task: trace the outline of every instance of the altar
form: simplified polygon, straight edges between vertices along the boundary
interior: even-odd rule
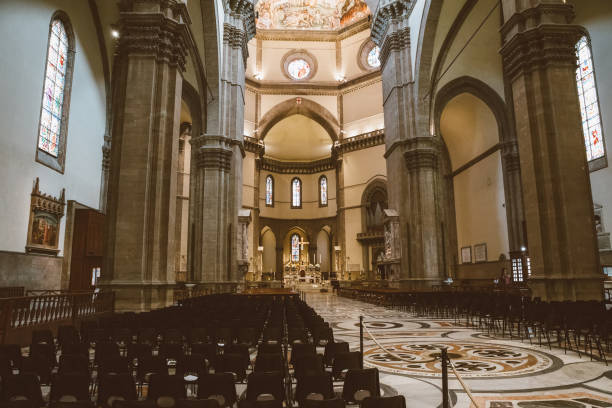
[[[319,285],[322,283],[320,267],[320,264],[313,265],[303,261],[301,262],[287,262],[284,266],[283,278],[285,287],[295,287],[303,285],[301,284]]]

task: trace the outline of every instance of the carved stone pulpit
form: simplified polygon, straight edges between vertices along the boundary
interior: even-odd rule
[[[390,209],[384,209],[384,230],[385,248],[383,262],[386,277],[389,282],[398,282],[400,275],[400,262],[401,254],[400,227],[399,216],[396,210]]]

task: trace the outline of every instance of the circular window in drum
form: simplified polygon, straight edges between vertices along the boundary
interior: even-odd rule
[[[311,66],[306,60],[301,58],[298,58],[291,61],[287,66],[287,72],[289,73],[290,77],[296,80],[302,80],[308,78],[310,74],[311,70]]]
[[[372,68],[376,68],[380,67],[380,49],[378,46],[374,46],[369,52],[367,56],[367,61],[368,65]]]

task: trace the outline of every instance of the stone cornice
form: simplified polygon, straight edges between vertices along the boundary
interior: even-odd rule
[[[386,35],[380,46],[380,58],[381,66],[385,65],[389,56],[391,52],[400,50],[405,49],[410,47],[410,27],[406,26]]]
[[[297,83],[292,82],[282,83],[264,83],[247,78],[246,81],[246,89],[256,94],[271,95],[313,95],[336,96],[349,93],[376,83],[381,82],[381,72],[378,70],[363,75],[359,77],[344,83],[336,84]]]
[[[340,41],[370,28],[370,23],[368,19],[363,19],[339,30],[280,30],[273,30],[257,29],[256,38],[267,41],[301,41],[324,42],[331,42]]]
[[[436,168],[438,164],[440,153],[442,148],[442,144],[438,137],[426,136],[428,137],[419,137],[398,141],[392,144],[385,153],[385,158],[388,158],[393,151],[399,148],[403,148],[403,154],[408,171],[415,171],[424,168]]]
[[[332,157],[310,162],[285,162],[267,158],[263,158],[261,162],[261,169],[264,170],[282,174],[312,174],[334,169],[336,165],[336,161]]]
[[[381,0],[379,3],[373,18],[371,30],[371,35],[375,43],[380,46],[383,42],[385,36],[387,32],[388,26],[391,20],[397,19],[401,17],[408,18],[412,11],[416,2],[413,0]]]
[[[367,232],[362,232],[357,234],[357,239],[359,242],[370,243],[368,244],[379,243],[384,244],[384,231],[365,231]]]
[[[509,78],[513,79],[522,73],[529,72],[551,65],[576,67],[575,45],[584,32],[580,26],[566,25],[548,24],[550,25],[541,25],[523,32],[517,33],[504,45],[500,51],[504,62],[504,69]]]
[[[258,139],[252,137],[246,136],[244,136],[244,145],[245,151],[254,153],[258,156],[262,156],[265,152],[265,146],[263,142]]]
[[[127,11],[121,11],[120,16],[120,29],[121,35],[118,48],[120,54],[130,55],[153,56],[157,59],[178,67],[181,71],[185,71],[186,58],[189,38],[188,27],[183,23],[168,17],[163,12],[151,13],[146,13]]]
[[[256,33],[255,25],[255,21],[254,2],[251,0],[229,0],[228,3],[231,14],[239,17],[243,21],[246,42],[250,41],[254,37]]]
[[[381,129],[358,135],[353,137],[340,140],[338,144],[334,147],[335,151],[339,154],[360,150],[383,144],[385,143],[384,129]]]

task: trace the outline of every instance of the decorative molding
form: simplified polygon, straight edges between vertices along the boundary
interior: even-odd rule
[[[287,162],[279,161],[268,158],[262,158],[261,167],[262,170],[280,174],[313,174],[330,170],[335,169],[336,165],[336,161],[332,157],[324,159],[308,162]]]
[[[576,64],[575,44],[584,34],[584,28],[572,25],[542,24],[535,28],[522,32],[516,33],[500,50],[504,63],[505,72],[511,80],[526,72],[531,72],[553,64],[559,66],[563,66],[575,68]]]
[[[254,2],[250,0],[230,0],[226,3],[228,3],[230,11],[234,15],[239,17],[242,21],[244,26],[246,42],[250,41],[256,34],[256,27],[254,6]]]
[[[256,38],[266,41],[291,41],[324,42],[330,42],[341,41],[370,28],[370,22],[368,18],[365,18],[339,30],[293,30],[257,29]]]
[[[138,13],[121,7],[120,20],[120,29],[121,35],[119,39],[118,50],[120,55],[154,56],[157,60],[165,62],[172,66],[176,66],[183,72],[185,72],[187,51],[189,40],[189,34],[187,26],[181,21],[166,17],[165,13]],[[120,4],[131,3],[134,0],[125,0]],[[157,0],[162,2],[175,3],[170,0]]]
[[[340,84],[334,83],[296,83],[296,81],[285,83],[269,83],[257,81],[247,78],[246,83],[247,90],[262,95],[307,95],[330,96],[336,96],[349,93],[372,85],[382,81],[380,70],[376,70],[351,80]]]
[[[517,141],[508,141],[501,144],[501,150],[503,165],[503,167],[506,173],[513,172],[520,172],[520,157],[519,152],[518,145]]]
[[[265,152],[265,147],[264,142],[256,138],[250,137],[245,135],[244,138],[244,147],[245,151],[254,153],[258,156],[262,156]]]
[[[358,233],[356,238],[360,243],[375,244],[384,244],[385,240],[385,236],[384,231],[370,231]]]
[[[406,26],[386,35],[384,39],[380,45],[380,56],[381,68],[385,65],[391,52],[396,51],[400,51],[404,49],[409,49],[411,45],[410,38],[410,27]]]
[[[39,186],[39,178],[37,177],[33,186],[31,195],[30,214],[28,229],[26,248],[26,253],[39,253],[56,255],[59,252],[58,245],[60,230],[60,221],[64,214],[65,200],[65,189],[61,190],[59,198],[48,195],[41,192]]]
[[[385,134],[384,129],[380,129],[374,131],[362,134],[349,138],[341,139],[334,149],[338,154],[342,154],[350,152],[369,148],[375,146],[385,144]]]
[[[405,150],[404,157],[408,171],[417,171],[420,169],[433,169],[437,167],[439,161],[440,149],[440,143],[439,139],[432,137],[418,137],[416,138],[409,139],[404,142]]]
[[[379,3],[373,18],[371,30],[371,35],[377,45],[381,46],[386,35],[389,24],[392,20],[403,18],[407,19],[410,15],[415,5],[416,1],[412,0],[381,0]],[[383,62],[381,57],[381,63]]]

